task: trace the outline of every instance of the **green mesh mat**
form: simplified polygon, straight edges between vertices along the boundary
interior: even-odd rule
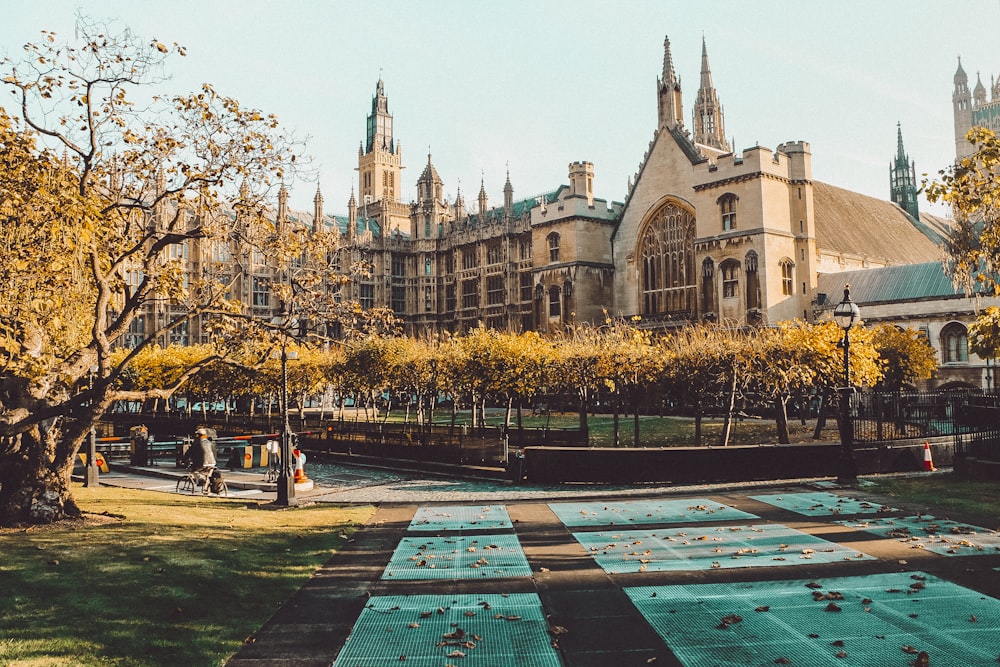
[[[487,505],[485,506],[455,506],[419,507],[408,529],[412,532],[433,531],[483,530],[511,529],[512,524],[505,505]]]
[[[404,537],[396,548],[383,575],[383,579],[405,580],[506,578],[531,576],[531,571],[524,553],[515,534],[497,535],[485,535],[442,537]]]
[[[460,667],[560,667],[562,663],[553,647],[539,597],[533,593],[503,595],[425,595],[372,597],[356,622],[333,667],[382,667],[408,665],[419,667],[443,667],[450,664]]]
[[[903,667],[912,663],[925,650],[933,667],[963,667],[996,665],[1000,649],[1000,601],[943,580],[918,572],[809,580],[625,588],[626,594],[685,667],[788,664],[803,667],[830,666]]]
[[[895,508],[839,495],[834,493],[818,492],[814,493],[797,493],[748,496],[752,499],[806,516],[820,516],[866,514],[890,512],[897,512]]]
[[[572,534],[608,574],[799,565],[844,561],[874,560],[869,556],[779,524],[765,524],[748,526],[698,527],[683,531],[669,530],[651,530],[580,532]]]
[[[837,521],[838,524],[860,529],[885,537],[898,539],[916,549],[925,549],[945,556],[958,555],[962,556],[973,555],[997,554],[1000,550],[1000,533],[982,528],[945,519],[940,519],[927,515],[920,515],[898,518],[884,518],[848,521]]]
[[[605,502],[552,503],[548,506],[567,527],[573,527],[665,523],[680,523],[735,520],[751,520],[759,517],[710,500],[696,499]]]

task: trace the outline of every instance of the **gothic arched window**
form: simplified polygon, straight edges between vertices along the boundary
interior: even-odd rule
[[[663,205],[643,224],[638,238],[637,253],[639,269],[640,308],[643,314],[671,313],[693,318],[696,305],[697,285],[693,245],[695,233],[695,218],[692,212],[671,201]]]
[[[712,259],[706,258],[702,264],[702,313],[712,313],[716,311],[716,307],[715,303],[716,299],[715,282],[715,266]]]
[[[794,281],[793,274],[794,264],[789,258],[783,258],[779,263],[781,268],[782,286],[782,295],[793,295],[794,291]]]
[[[758,270],[758,256],[755,250],[749,250],[745,257],[746,287],[746,309],[757,309],[761,308],[760,284]]]
[[[944,363],[949,363],[968,362],[968,336],[966,327],[960,323],[952,322],[947,325],[942,329],[941,336],[942,351]]]

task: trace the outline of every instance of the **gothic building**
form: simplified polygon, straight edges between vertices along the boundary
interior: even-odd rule
[[[968,76],[963,68],[959,56],[957,69],[954,78],[954,86],[952,99],[955,137],[956,161],[973,154],[974,148],[966,139],[967,133],[974,127],[984,127],[1000,133],[1000,81],[992,76],[991,81],[990,96],[987,100],[987,92],[978,72],[976,86],[970,91],[968,84]]]
[[[566,183],[528,198],[515,198],[511,173],[507,174],[502,202],[489,203],[483,181],[474,200],[467,203],[459,187],[453,201],[444,197],[445,183],[430,154],[416,182],[415,200],[402,202],[404,160],[382,79],[377,82],[358,159],[357,199],[352,186],[346,216],[325,213],[323,196],[317,187],[312,212],[289,211],[284,187],[278,197],[277,219],[309,229],[335,229],[343,236],[342,265],[364,262],[371,271],[346,287],[344,296],[366,307],[387,306],[395,312],[408,334],[461,331],[480,325],[501,329],[552,332],[576,322],[601,322],[606,316],[637,317],[643,327],[664,328],[702,319],[738,324],[769,323],[797,317],[812,319],[820,274],[939,260],[941,236],[931,217],[907,206],[914,168],[903,151],[900,129],[891,203],[814,180],[810,144],[791,140],[772,149],[757,145],[737,152],[726,137],[723,107],[714,85],[705,40],[701,52],[701,75],[688,129],[684,123],[683,88],[666,38],[661,72],[656,81],[657,114],[652,136],[621,202],[595,196],[595,165],[586,161],[569,162]],[[250,258],[241,297],[255,313],[264,316],[277,307],[267,288],[272,277],[261,258]],[[189,270],[200,270],[207,257],[224,261],[225,248],[191,248]],[[202,340],[196,322],[177,343]],[[139,322],[134,335],[152,328]],[[904,200],[895,199],[897,183]]]

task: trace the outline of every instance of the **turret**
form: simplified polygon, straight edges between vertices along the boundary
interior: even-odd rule
[[[481,181],[481,189],[478,196],[478,200],[480,221],[484,223],[486,222],[487,208],[488,201],[483,178]]]
[[[348,224],[346,232],[346,235],[349,242],[353,242],[356,236],[358,219],[358,212],[357,201],[355,197],[355,193],[352,186],[351,195],[348,204]]]
[[[574,162],[569,164],[570,194],[574,196],[581,196],[586,197],[588,206],[594,206],[593,182],[594,172],[594,165],[590,162]]]
[[[891,200],[905,210],[915,222],[919,220],[919,215],[917,194],[918,190],[915,174],[915,163],[910,161],[904,150],[900,124],[897,122],[897,153],[894,159],[890,164],[890,194]]]
[[[464,200],[461,193],[460,182],[457,189],[457,194],[454,205],[454,210],[455,220],[459,223],[465,216]]]
[[[979,72],[977,72],[977,82],[973,92],[974,108],[979,107],[985,104],[987,99],[986,96],[986,90],[981,80]]]
[[[279,225],[286,223],[288,220],[288,208],[287,204],[288,200],[288,192],[283,182],[282,183],[278,193],[278,201],[277,218],[276,223]]]
[[[954,76],[953,107],[956,160],[971,154],[971,148],[965,137],[971,128],[972,97],[968,85],[968,77],[962,66],[960,56],[957,69]]]

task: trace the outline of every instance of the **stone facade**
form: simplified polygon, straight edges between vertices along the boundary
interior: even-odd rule
[[[939,259],[941,238],[897,205],[814,181],[809,143],[789,140],[773,149],[755,146],[734,152],[725,137],[723,109],[713,85],[704,40],[700,85],[692,111],[693,134],[684,127],[683,90],[674,70],[669,40],[664,41],[663,69],[657,79],[658,123],[621,202],[595,197],[595,165],[584,160],[568,163],[568,183],[533,197],[517,199],[508,173],[502,203],[490,205],[483,182],[474,201],[467,203],[460,189],[452,202],[443,196],[445,182],[429,156],[418,179],[414,202],[400,201],[405,166],[400,143],[395,136],[384,82],[377,83],[364,141],[358,149],[358,199],[352,187],[346,216],[325,213],[323,196],[317,188],[312,212],[288,211],[286,191],[280,193],[275,217],[311,229],[336,229],[343,235],[342,266],[362,262],[369,274],[344,287],[344,296],[366,307],[387,306],[397,314],[407,333],[460,332],[479,325],[502,329],[553,332],[578,322],[603,322],[606,317],[637,318],[643,327],[667,328],[698,320],[753,324],[816,316],[812,307],[820,274]],[[251,258],[240,296],[260,317],[271,316],[277,305],[268,297],[269,268]],[[202,270],[200,255],[213,249],[192,248],[189,269]],[[200,342],[200,329],[193,323],[182,342]],[[150,322],[141,321],[134,336],[152,331]]]

